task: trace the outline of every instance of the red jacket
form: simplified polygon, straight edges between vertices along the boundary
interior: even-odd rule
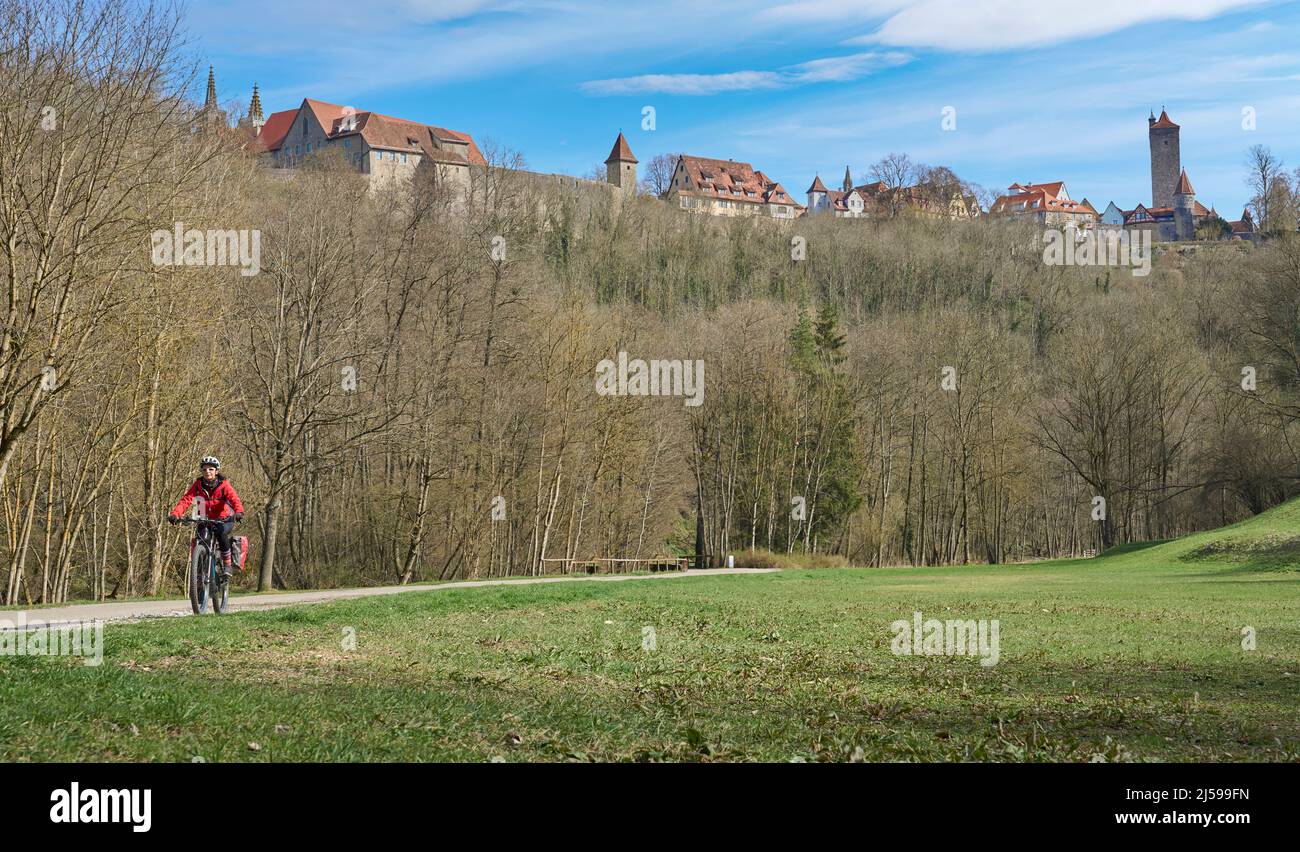
[[[244,509],[241,501],[235,490],[224,476],[219,474],[215,486],[209,491],[201,477],[195,481],[171,511],[173,516],[180,516],[196,501],[202,503],[202,517],[213,520],[226,520],[235,513],[242,513]]]

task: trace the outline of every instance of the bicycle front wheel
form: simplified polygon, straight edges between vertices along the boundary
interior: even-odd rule
[[[209,564],[210,560],[208,550],[205,545],[199,544],[194,547],[189,572],[189,594],[194,614],[203,614],[207,612],[210,596]]]

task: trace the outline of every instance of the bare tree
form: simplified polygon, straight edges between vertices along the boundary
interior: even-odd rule
[[[655,155],[645,166],[640,188],[643,193],[653,195],[657,197],[664,197],[670,188],[673,176],[680,154],[669,153]]]
[[[1246,162],[1247,170],[1246,182],[1252,194],[1250,205],[1253,209],[1258,228],[1262,232],[1270,230],[1274,227],[1273,216],[1273,204],[1277,196],[1278,182],[1282,175],[1283,161],[1274,155],[1268,147],[1258,143],[1249,150]]]
[[[311,473],[336,461],[345,450],[393,421],[395,412],[372,407],[368,402],[378,381],[376,374],[384,334],[372,325],[372,299],[375,290],[373,244],[362,236],[359,217],[365,188],[359,178],[334,165],[298,176],[301,193],[272,210],[263,235],[270,252],[262,273],[236,302],[229,337],[232,366],[251,375],[238,377],[230,412],[235,425],[242,426],[244,443],[267,483],[263,515],[263,553],[258,590],[270,589],[275,581],[277,548],[284,497]]]
[[[905,191],[915,183],[918,175],[918,167],[906,154],[891,152],[871,166],[869,173],[881,190],[877,195],[877,203],[891,215],[896,215],[907,206],[908,198]]]
[[[0,484],[21,439],[45,406],[71,382],[95,377],[78,375],[96,327],[121,305],[126,280],[147,263],[151,215],[161,201],[191,189],[214,151],[201,136],[195,138],[184,101],[178,95],[183,80],[176,65],[177,21],[174,10],[113,0],[91,3],[62,0],[6,0],[0,4],[0,168],[0,268],[5,296],[0,334]],[[157,175],[161,171],[170,178],[160,197]]]

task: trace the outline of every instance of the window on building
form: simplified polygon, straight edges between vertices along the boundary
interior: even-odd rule
[[[402,153],[401,156],[401,162],[405,164],[408,160],[408,156],[406,153]]]
[[[343,141],[343,147],[346,149],[350,149],[350,140],[346,139],[344,140]]]
[[[383,152],[381,151],[374,151],[376,160],[382,160],[383,156]]]
[[[312,143],[308,142],[306,145],[305,149],[307,154],[310,154],[312,150]]]

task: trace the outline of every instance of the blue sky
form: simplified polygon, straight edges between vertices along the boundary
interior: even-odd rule
[[[620,129],[643,164],[656,153],[675,152],[750,161],[800,198],[815,174],[837,186],[848,164],[858,179],[883,155],[897,151],[995,190],[1017,182],[1065,180],[1073,198],[1088,197],[1100,211],[1112,199],[1124,207],[1151,200],[1145,117],[1165,105],[1181,130],[1182,161],[1201,201],[1233,220],[1247,201],[1244,160],[1250,145],[1268,144],[1290,169],[1300,165],[1300,5],[1292,0],[1099,0],[1070,4],[1050,0],[680,0],[607,2],[603,0],[260,0],[192,0],[185,14],[195,63],[216,65],[219,99],[244,105],[256,80],[267,112],[294,107],[306,96],[466,131],[479,142],[521,153],[532,169],[583,175],[603,161]],[[641,129],[645,106],[655,109],[655,130]],[[956,130],[943,130],[944,107],[955,109]],[[1242,127],[1246,108],[1253,110],[1255,129]]]

